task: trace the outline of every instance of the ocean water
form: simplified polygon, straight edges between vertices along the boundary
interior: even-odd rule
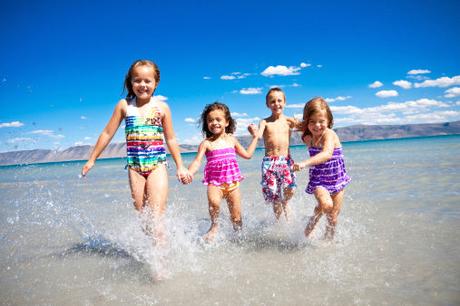
[[[205,244],[199,238],[209,227],[206,188],[200,183],[201,173],[191,185],[183,186],[175,182],[173,165],[170,172],[170,190],[166,220],[168,243],[165,248],[156,248],[141,229],[140,218],[133,208],[123,159],[100,160],[85,180],[77,177],[84,162],[73,162],[20,166],[0,167],[0,305],[460,305],[460,188],[460,136],[437,137],[346,143],[344,147],[347,169],[353,180],[347,188],[335,239],[331,243],[323,240],[325,220],[321,220],[311,240],[304,239],[303,230],[316,204],[314,198],[303,191],[307,181],[307,171],[298,174],[298,188],[291,202],[292,216],[290,221],[275,222],[271,208],[263,202],[260,187],[260,167],[263,151],[258,150],[252,160],[240,160],[240,166],[246,178],[241,184],[244,231],[239,240],[233,235],[226,204],[222,203],[221,215],[222,225],[214,244]],[[297,161],[307,156],[305,147],[292,147],[292,155]],[[166,278],[158,282],[153,276],[160,270]],[[183,154],[186,164],[192,160],[194,154]]]

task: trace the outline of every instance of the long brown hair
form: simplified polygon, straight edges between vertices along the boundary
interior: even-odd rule
[[[125,77],[124,83],[124,87],[127,92],[126,98],[129,99],[133,99],[135,96],[135,94],[132,87],[131,81],[134,68],[138,67],[139,66],[150,66],[154,69],[155,75],[154,77],[156,82],[156,87],[157,87],[160,81],[160,71],[158,66],[152,61],[144,59],[140,59],[133,62],[128,71]]]
[[[224,112],[226,120],[229,124],[228,125],[225,129],[226,134],[233,134],[236,128],[236,122],[231,116],[231,114],[228,107],[223,103],[218,102],[214,102],[214,103],[206,105],[200,117],[200,119],[199,123],[201,124],[202,128],[202,133],[206,135],[206,138],[213,136],[213,133],[209,130],[207,122],[207,117],[210,112],[216,110],[220,110]]]
[[[325,111],[328,121],[328,128],[333,128],[333,116],[331,111],[326,101],[321,97],[315,97],[307,102],[304,107],[303,113],[302,130],[303,131],[302,138],[308,135],[312,135],[308,128],[308,122],[310,117],[318,112]]]

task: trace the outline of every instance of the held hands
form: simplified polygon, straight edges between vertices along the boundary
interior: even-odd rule
[[[183,167],[181,167],[177,169],[177,173],[176,175],[179,181],[183,184],[189,184],[192,182],[193,178],[193,177],[188,170],[188,169],[182,166]]]
[[[252,123],[248,125],[248,130],[251,135],[255,138],[256,137],[258,137],[257,132],[258,134],[258,129],[256,125]]]
[[[294,171],[299,171],[307,167],[308,166],[307,162],[302,162],[298,163],[294,163],[293,168]]]

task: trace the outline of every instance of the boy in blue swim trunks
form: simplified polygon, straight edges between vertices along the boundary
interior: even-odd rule
[[[287,221],[288,219],[288,202],[292,198],[296,186],[295,177],[292,167],[294,163],[289,154],[289,146],[291,130],[297,127],[298,123],[296,119],[285,116],[283,111],[286,104],[285,93],[279,88],[276,87],[269,90],[266,96],[266,105],[272,112],[271,116],[262,120],[259,125],[259,137],[264,137],[265,155],[262,162],[262,190],[265,201],[272,204],[274,213],[278,221],[283,211]]]

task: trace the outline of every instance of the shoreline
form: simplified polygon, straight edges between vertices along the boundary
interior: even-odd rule
[[[392,138],[370,139],[354,140],[342,141],[342,144],[347,145],[353,144],[375,142],[395,141],[399,141],[418,140],[422,138],[426,138],[459,137],[460,133],[456,134],[432,135],[420,136],[416,136],[402,137]],[[88,159],[70,159],[66,160],[44,161],[30,162],[32,163],[22,163],[0,164],[0,168],[18,167],[36,165],[52,164],[67,163],[81,163],[86,161]],[[118,156],[102,157],[98,158],[98,161],[107,161],[126,158],[126,154],[125,156]],[[189,155],[196,154],[197,151],[181,151],[181,155]],[[305,144],[294,144],[289,147],[300,147],[305,146]],[[257,146],[256,151],[264,150],[264,147],[262,146]],[[13,152],[18,152],[37,151],[35,150],[28,150],[24,151],[13,151]],[[170,155],[168,152],[167,154],[168,158]],[[0,153],[1,155],[6,153]]]

